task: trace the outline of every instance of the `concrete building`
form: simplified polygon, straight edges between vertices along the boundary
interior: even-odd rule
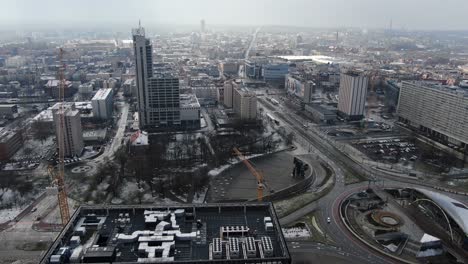
[[[145,117],[147,121],[143,121],[145,125],[140,124],[140,127],[165,128],[176,127],[181,124],[180,113],[180,103],[179,80],[173,73],[158,73],[147,80],[148,96],[146,99],[147,104]],[[142,122],[141,117],[139,122]]]
[[[264,81],[283,81],[288,73],[289,71],[289,65],[285,63],[275,63],[273,64],[267,64],[262,66],[261,74],[263,78]]]
[[[403,82],[400,90],[399,101],[397,112],[400,122],[406,124],[416,130],[431,137],[466,149],[468,142],[468,92],[458,87],[450,86],[444,86],[430,82]]]
[[[113,92],[111,88],[102,88],[104,89],[99,89],[92,99],[91,101],[93,114],[95,118],[104,119],[106,120],[112,118],[113,108]]]
[[[180,116],[181,124],[182,128],[191,129],[196,129],[200,128],[200,113],[201,109],[200,104],[195,94],[180,94]]]
[[[337,112],[336,108],[330,107],[323,105],[317,104],[311,103],[313,104],[306,104],[305,107],[306,114],[308,114],[316,123],[320,123],[333,124],[335,121],[337,116]]]
[[[247,88],[241,87],[241,84],[232,80],[225,82],[224,88],[224,104],[226,108],[233,108],[234,112],[239,115],[241,120],[252,120],[256,119],[257,113],[257,98],[255,93],[249,91]]]
[[[192,93],[194,93],[200,104],[206,106],[215,105],[217,100],[218,93],[218,89],[213,83],[212,85],[201,87],[191,87]]]
[[[84,147],[83,135],[79,110],[77,110],[74,103],[64,103],[61,108],[61,103],[56,103],[52,108],[53,118],[55,126],[55,131],[57,139],[57,142],[59,142],[59,128],[61,128],[61,134],[63,135],[64,143],[64,155],[69,157],[80,156]],[[61,124],[61,114],[64,120],[63,124]]]
[[[148,113],[150,106],[149,100],[150,94],[148,90],[148,79],[153,76],[153,71],[152,66],[153,62],[152,55],[152,46],[150,40],[145,37],[145,30],[141,26],[140,27],[132,30],[135,61],[137,94],[138,110],[140,127],[144,128],[151,124],[148,117]]]
[[[220,63],[220,72],[225,75],[236,75],[238,72],[239,66],[238,68],[238,63],[233,61],[226,61]]]
[[[130,78],[130,79],[125,80],[123,84],[123,94],[126,96],[132,96],[136,95],[136,83],[134,78]]]
[[[0,104],[0,117],[5,118],[13,118],[18,112],[18,106],[15,104]]]
[[[339,115],[344,117],[349,120],[361,120],[364,116],[365,106],[367,94],[368,82],[368,77],[361,74],[361,73],[353,71],[349,71],[341,73],[340,82],[338,106]]]
[[[233,109],[235,113],[239,115],[241,120],[255,120],[257,116],[257,98],[255,93],[251,92],[244,88],[235,88],[233,94]]]
[[[233,106],[233,98],[234,88],[238,86],[237,85],[234,81],[230,80],[232,81],[227,81],[224,83],[223,96],[223,104],[228,108],[232,108]]]
[[[90,83],[87,83],[79,85],[78,92],[81,94],[89,94],[93,92],[94,88],[94,87],[93,83],[89,82]]]
[[[17,131],[2,129],[0,129],[0,160],[4,161],[9,159],[21,148],[23,144],[23,140],[21,134]]]
[[[305,79],[300,76],[291,74],[287,74],[285,80],[285,88],[288,93],[292,95],[294,95],[301,99],[303,103],[309,103],[313,101],[313,93],[314,95],[316,85],[313,81],[307,80]]]
[[[60,85],[60,81],[58,80],[50,80],[46,83],[45,88],[45,92],[50,96],[57,99],[59,98]],[[76,90],[73,86],[72,82],[68,81],[64,81],[64,98],[67,98],[73,96],[76,91]]]

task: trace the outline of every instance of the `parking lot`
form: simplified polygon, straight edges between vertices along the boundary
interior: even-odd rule
[[[419,157],[420,152],[416,145],[405,138],[387,138],[383,139],[377,139],[364,141],[354,144],[355,147],[372,159],[376,161],[384,161],[397,162],[416,161]]]

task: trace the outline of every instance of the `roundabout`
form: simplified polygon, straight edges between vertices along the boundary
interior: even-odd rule
[[[78,166],[77,166],[72,169],[71,170],[72,173],[77,174],[85,173],[91,170],[92,168],[92,166],[88,165],[80,165]]]

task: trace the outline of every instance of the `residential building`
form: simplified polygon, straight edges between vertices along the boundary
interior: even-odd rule
[[[123,84],[123,94],[126,96],[132,96],[136,95],[136,85],[134,77],[129,79],[125,80]]]
[[[92,99],[91,101],[93,114],[95,118],[107,120],[111,118],[112,118],[113,108],[113,92],[111,88],[101,88],[103,89],[99,89]]]
[[[89,82],[87,83],[86,83],[79,85],[78,92],[81,94],[90,94],[94,91],[94,87],[93,83]]]
[[[80,156],[84,147],[83,134],[82,130],[80,112],[76,108],[74,103],[57,103],[52,107],[53,121],[54,119],[56,138],[57,136],[57,142],[59,142],[59,137],[60,133],[63,137],[64,143],[64,155],[69,157]],[[63,116],[63,123],[61,123],[61,116]]]
[[[23,139],[21,135],[22,134],[17,131],[10,130],[4,129],[0,129],[0,160],[4,161],[9,159],[22,147],[23,143]]]
[[[57,99],[59,98],[60,84],[60,80],[49,80],[45,86],[45,90],[48,95],[52,97]],[[73,84],[69,81],[64,81],[63,87],[64,89],[64,98],[68,98],[72,96],[73,96],[77,89],[73,88]]]
[[[234,61],[226,61],[220,63],[220,70],[222,74],[227,75],[236,75],[238,72],[238,63]]]
[[[255,93],[249,91],[245,88],[235,88],[233,94],[233,109],[236,114],[238,114],[241,120],[255,120],[257,116],[257,98]]]
[[[446,86],[431,82],[407,82],[403,81],[401,86],[398,103],[397,113],[399,121],[424,134],[444,142],[450,143],[458,147],[467,149],[468,141],[468,92],[461,88],[454,86]]]
[[[237,85],[234,81],[230,80],[232,81],[227,81],[224,83],[223,96],[223,104],[228,108],[232,108],[233,106],[233,99],[234,87],[237,87]]]
[[[232,80],[225,82],[224,87],[224,104],[226,108],[233,108],[234,112],[239,115],[241,120],[251,120],[256,119],[257,111],[257,98],[255,93],[249,91],[248,88],[242,87],[242,84]]]
[[[340,115],[349,120],[361,120],[364,116],[366,99],[367,95],[368,81],[368,77],[359,72],[355,71],[350,71],[341,73],[338,103],[338,110]]]

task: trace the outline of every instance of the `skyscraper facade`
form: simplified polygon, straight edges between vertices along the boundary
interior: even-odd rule
[[[152,77],[147,80],[148,90],[147,96],[148,104],[146,115],[147,121],[146,125],[154,128],[175,127],[180,126],[181,122],[180,117],[180,102],[179,79],[173,73],[168,72],[164,73],[157,73]]]
[[[137,93],[139,120],[140,128],[145,128],[150,124],[147,113],[149,109],[148,79],[153,76],[153,71],[152,66],[153,62],[152,55],[152,48],[151,41],[145,37],[145,31],[143,27],[139,26],[138,28],[132,30],[135,61],[137,91]]]
[[[364,115],[367,92],[368,82],[368,77],[363,75],[360,73],[352,71],[341,73],[340,78],[339,97],[338,104],[338,108],[339,114],[343,116],[349,120],[357,120],[362,119]]]

